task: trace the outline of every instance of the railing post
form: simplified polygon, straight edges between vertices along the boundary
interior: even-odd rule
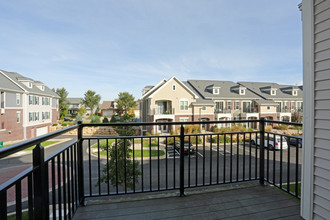
[[[181,124],[180,133],[180,196],[184,196],[184,128],[183,124]]]
[[[84,178],[83,159],[83,153],[82,134],[83,130],[82,123],[81,121],[78,121],[78,126],[79,124],[78,131],[78,170],[78,183],[79,195],[79,199],[80,205],[85,205],[84,188]]]
[[[33,167],[35,170],[33,174],[34,194],[34,219],[49,219],[49,216],[47,216],[47,210],[49,209],[48,190],[48,185],[46,179],[48,176],[45,171],[44,153],[44,149],[39,142],[33,150]]]
[[[260,163],[259,165],[260,177],[259,181],[263,186],[264,182],[264,149],[265,131],[265,120],[262,116],[262,118],[260,118],[260,161],[259,159]]]

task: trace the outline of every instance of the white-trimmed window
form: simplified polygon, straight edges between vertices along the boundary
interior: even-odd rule
[[[245,95],[245,89],[240,89],[239,92],[240,95]]]
[[[267,110],[270,110],[270,106],[267,106]]]
[[[180,119],[180,122],[188,122],[189,118],[187,117],[180,117],[179,121]]]
[[[181,99],[180,102],[180,110],[184,111],[188,110],[188,104],[189,106],[188,100],[184,99]]]
[[[31,88],[32,88],[33,85],[32,82],[28,82],[28,87]]]
[[[297,90],[293,90],[292,94],[293,96],[297,96],[298,95],[298,91]]]
[[[1,91],[0,94],[0,108],[4,109],[5,105],[5,92]]]
[[[16,104],[19,105],[20,105],[20,94],[17,93],[16,96]]]
[[[238,110],[239,110],[240,101],[239,103],[239,101],[235,101],[235,109]]]
[[[213,94],[219,94],[220,90],[219,88],[213,88]]]
[[[275,89],[271,89],[271,95],[276,95],[276,90]]]
[[[172,86],[172,90],[175,91],[176,91],[176,84],[173,84]]]
[[[202,108],[202,111],[206,111],[207,110],[206,106],[202,106],[201,110]]]
[[[20,123],[21,113],[20,111],[17,111],[16,114],[17,123]]]
[[[230,110],[231,110],[231,101],[227,101],[227,109]]]

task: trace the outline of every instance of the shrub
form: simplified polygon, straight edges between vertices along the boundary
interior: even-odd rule
[[[288,125],[281,124],[277,124],[279,125],[274,126],[274,129],[283,130],[288,130]]]
[[[76,117],[75,121],[75,125],[76,123],[77,125],[78,121],[83,121],[82,116],[78,114]]]
[[[220,135],[219,138],[219,140],[217,136],[212,137],[212,143],[217,143],[218,140],[218,143],[224,143],[224,135]],[[226,136],[226,143],[230,143],[230,139],[231,141],[230,137]]]
[[[57,126],[59,124],[56,123],[51,126]]]
[[[62,126],[66,127],[68,124],[68,122],[64,122],[63,121]]]
[[[95,115],[93,115],[91,119],[91,123],[100,123],[101,121],[99,116]]]
[[[146,132],[145,134],[146,136],[150,136],[152,135],[148,132]]]
[[[272,126],[268,125],[269,126],[265,126],[265,131],[271,132],[272,130]]]
[[[104,116],[104,118],[102,122],[104,123],[108,123],[109,121],[107,117],[108,116]]]
[[[111,120],[110,118],[110,122],[116,122],[117,121],[115,115],[112,115]]]

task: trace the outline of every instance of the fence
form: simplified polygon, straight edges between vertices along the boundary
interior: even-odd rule
[[[182,196],[186,188],[223,184],[255,180],[259,180],[262,185],[265,181],[299,198],[299,188],[301,168],[300,151],[301,138],[265,131],[265,123],[274,124],[282,124],[294,126],[302,126],[301,124],[275,121],[262,120],[253,120],[226,121],[223,123],[259,123],[259,130],[194,133],[185,133],[185,126],[195,124],[199,126],[203,124],[218,124],[222,121],[204,122],[131,123],[80,124],[0,150],[0,159],[27,148],[36,145],[33,151],[33,163],[31,167],[0,186],[0,219],[7,219],[8,213],[15,212],[18,220],[25,214],[31,219],[71,219],[79,206],[83,204],[86,198],[95,197],[169,190],[178,190]],[[78,130],[77,139],[45,159],[42,142],[73,130]],[[159,125],[180,126],[179,134],[171,134],[148,136],[130,136],[135,134],[134,129],[143,126],[157,126]],[[90,126],[109,127],[114,127],[131,135],[123,136],[109,136],[99,137],[82,135],[83,129]],[[14,187],[15,191],[15,203],[11,204],[7,202],[7,196]],[[23,198],[22,189],[27,191],[26,198]]]

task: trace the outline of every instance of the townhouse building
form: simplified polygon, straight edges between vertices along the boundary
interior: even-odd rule
[[[260,111],[260,117],[264,117],[272,120],[287,121],[291,121],[293,114],[296,113],[302,116],[303,106],[303,87],[301,86],[285,85],[281,85],[276,83],[258,82],[237,82],[239,84],[246,87],[252,92],[259,96],[264,100],[268,102],[274,102],[276,105],[276,109],[273,109],[269,112],[265,113],[265,111]]]
[[[58,103],[59,96],[45,85],[41,82],[23,76],[17,73],[0,70],[0,140],[5,141],[10,141],[28,139],[48,133],[49,128],[52,124],[57,122],[59,116]]]
[[[284,120],[291,121],[293,110],[298,111],[302,111],[302,87],[284,85],[280,85],[275,83],[255,83],[245,82],[237,83],[229,81],[197,80],[190,80],[183,82],[174,76],[168,80],[163,80],[155,86],[146,86],[143,90],[143,95],[140,100],[141,118],[141,122],[157,122],[212,121],[241,120],[245,120],[258,119],[262,117],[273,120]],[[165,125],[160,125],[156,128],[152,128],[155,133],[169,132],[172,128]],[[203,125],[202,129],[208,130],[213,125]],[[250,123],[245,126],[256,128],[256,124]],[[230,124],[221,123],[216,126],[230,126]],[[150,129],[145,128],[144,131],[150,131]],[[257,85],[259,90],[255,89]],[[273,90],[277,90],[274,94]]]

